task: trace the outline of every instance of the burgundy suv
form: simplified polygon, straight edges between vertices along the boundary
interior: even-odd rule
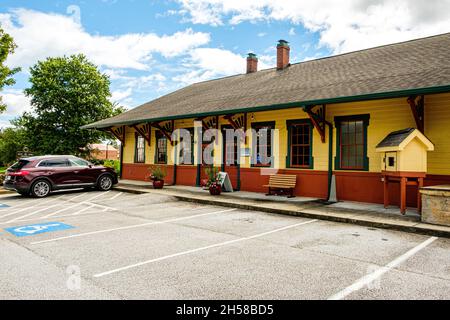
[[[101,166],[95,166],[85,160],[72,156],[40,156],[20,159],[19,161],[7,169],[4,185],[5,189],[16,191],[23,195],[31,195],[37,197],[46,197],[51,191],[64,189],[87,188],[95,187],[103,191],[110,190],[118,181],[117,175],[114,169]]]

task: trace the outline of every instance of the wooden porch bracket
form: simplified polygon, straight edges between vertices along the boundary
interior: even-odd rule
[[[247,130],[247,121],[248,117],[247,112],[236,117],[235,115],[228,115],[224,116],[224,120],[225,118],[235,130],[242,129],[244,132],[245,136],[244,140],[244,144],[248,143],[247,142],[247,134],[246,136]]]
[[[115,138],[119,140],[124,147],[125,143],[125,126],[120,126],[122,127],[113,128],[113,127],[106,129],[106,130],[115,136]]]
[[[151,125],[147,123],[148,124],[138,125],[134,125],[130,126],[132,127],[145,139],[148,144],[148,146],[151,146]]]
[[[200,121],[202,122],[202,126],[205,131],[213,128],[218,130],[219,128],[219,116],[214,116],[210,117],[206,117],[196,118],[195,121]]]
[[[407,101],[411,108],[413,115],[417,128],[420,132],[424,133],[424,107],[425,109],[424,102],[424,95],[418,96],[413,95],[415,96],[412,96],[408,97]]]
[[[151,127],[152,126],[161,131],[168,140],[173,147],[174,143],[172,140],[172,136],[171,136],[174,130],[174,120],[170,120],[172,121],[167,122],[162,125],[159,122],[151,123]]]
[[[317,106],[313,105],[314,106],[307,106],[303,107],[303,109],[308,115],[315,128],[318,132],[320,135],[322,143],[326,143],[325,135],[326,121],[325,119],[326,105],[321,105]],[[318,107],[315,112],[312,110],[316,107]]]
[[[233,128],[234,130],[242,129],[245,131],[246,131],[247,123],[247,113],[243,113],[245,114],[241,114],[238,116],[236,116],[232,114],[224,116],[224,119],[228,121]]]

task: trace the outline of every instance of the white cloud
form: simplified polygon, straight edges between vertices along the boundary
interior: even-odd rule
[[[216,25],[221,25],[226,23],[235,24],[245,21],[255,22],[259,21],[282,20],[297,24],[302,24],[309,30],[320,33],[320,43],[331,48],[335,53],[339,53],[432,35],[450,31],[450,0],[348,0],[344,1],[332,0],[318,0],[314,1],[298,0],[231,0],[227,1],[215,0],[179,0],[182,6],[180,13],[184,15],[194,23]]]
[[[109,36],[93,35],[87,32],[77,20],[70,16],[51,13],[46,13],[24,9],[16,9],[7,14],[0,14],[0,23],[5,30],[14,37],[18,47],[15,53],[8,60],[8,64],[13,66],[28,67],[34,64],[37,60],[41,60],[51,56],[59,56],[77,53],[84,53],[96,64],[109,68],[127,68],[141,70],[148,70],[152,62],[152,54],[157,53],[165,57],[172,57],[185,54],[189,50],[208,43],[210,39],[210,34],[201,32],[194,32],[191,28],[169,35],[159,35],[152,33],[127,34],[115,36]]]
[[[30,99],[24,95],[23,91],[15,89],[5,89],[1,94],[3,102],[7,105],[7,109],[1,116],[17,116],[21,114],[25,111],[29,111],[31,108]]]
[[[117,90],[112,92],[111,101],[116,102],[120,102],[125,99],[131,96],[132,94],[132,88],[129,88],[125,90]]]
[[[295,36],[296,34],[295,28],[290,28],[289,32],[287,33],[291,36]]]
[[[13,126],[10,122],[9,120],[1,119],[0,117],[0,129],[3,129],[9,127],[13,127]]]
[[[189,71],[186,72],[174,77],[173,80],[184,84],[189,84],[216,78],[244,73],[246,70],[246,57],[241,56],[225,49],[213,48],[199,48],[191,50],[190,57],[185,60],[184,65]],[[273,67],[275,57],[265,56],[260,56],[259,59],[258,69],[260,70]]]

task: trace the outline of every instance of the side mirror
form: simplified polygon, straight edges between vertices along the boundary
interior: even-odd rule
[[[89,164],[88,167],[91,168],[94,166],[91,164]]]

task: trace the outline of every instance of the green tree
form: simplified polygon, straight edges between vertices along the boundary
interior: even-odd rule
[[[20,68],[11,69],[5,65],[8,55],[13,53],[16,47],[12,37],[8,34],[4,32],[4,31],[0,26],[0,91],[6,86],[11,86],[16,82],[12,77],[12,75],[18,72]],[[6,105],[2,102],[2,98],[0,95],[0,114],[6,109]]]
[[[5,166],[11,164],[16,161],[17,152],[22,151],[25,146],[25,133],[23,129],[17,127],[13,128],[7,128],[0,131],[0,165]]]
[[[110,92],[110,82],[108,76],[101,73],[95,65],[87,60],[84,55],[73,55],[69,57],[50,58],[39,62],[30,69],[30,78],[31,88],[25,89],[25,94],[31,98],[32,111],[24,113],[17,123],[25,129],[30,150],[37,154],[73,154],[83,156],[88,154],[87,145],[111,138],[109,134],[93,130],[82,130],[81,126],[116,115],[125,110],[109,102]]]

